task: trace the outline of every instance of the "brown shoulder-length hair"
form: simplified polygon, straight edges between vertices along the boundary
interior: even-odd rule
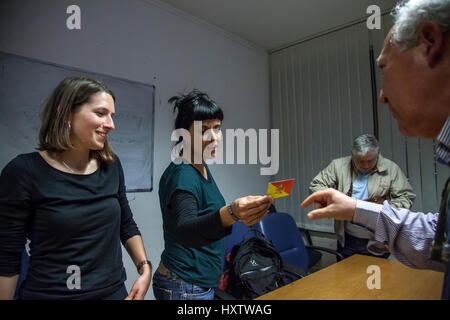
[[[115,103],[115,97],[112,91],[104,84],[97,80],[86,77],[78,76],[73,76],[63,79],[53,91],[46,103],[42,115],[42,122],[39,134],[39,143],[38,150],[60,153],[67,150],[75,148],[71,143],[69,122],[70,114],[83,104],[89,101],[90,97],[94,94],[100,92],[105,92],[111,95]],[[103,162],[108,163],[114,162],[115,158],[114,153],[107,140],[102,150],[91,150],[91,156]]]

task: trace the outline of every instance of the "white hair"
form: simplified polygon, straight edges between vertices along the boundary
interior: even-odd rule
[[[406,0],[398,3],[392,13],[394,20],[394,25],[391,40],[391,42],[399,44],[403,49],[407,49],[417,45],[419,32],[421,26],[424,22],[429,21],[438,24],[441,28],[442,32],[446,32],[450,30],[450,0]]]
[[[351,149],[353,155],[361,155],[363,156],[371,152],[379,153],[379,145],[378,141],[374,135],[370,134],[364,134],[355,138]]]

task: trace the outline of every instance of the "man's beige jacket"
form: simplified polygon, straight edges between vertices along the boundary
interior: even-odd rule
[[[371,173],[368,179],[368,196],[372,201],[376,201],[380,199],[387,200],[393,206],[399,208],[410,208],[416,196],[406,177],[397,164],[390,160],[385,158],[380,153],[375,171]],[[335,159],[310,182],[310,189],[311,193],[328,188],[333,188],[347,194],[351,185],[356,178],[357,169],[352,170],[352,177],[350,176],[352,163],[351,156]],[[339,242],[344,246],[344,221],[335,220],[335,231]]]

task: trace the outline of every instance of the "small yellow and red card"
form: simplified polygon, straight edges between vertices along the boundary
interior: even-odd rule
[[[266,194],[271,196],[271,197],[275,199],[280,197],[289,196],[291,192],[295,179],[290,179],[286,180],[282,180],[280,181],[270,182],[268,185],[268,189]]]

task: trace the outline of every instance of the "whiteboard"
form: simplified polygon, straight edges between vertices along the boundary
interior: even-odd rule
[[[116,99],[115,108],[116,115],[114,119],[115,129],[109,134],[108,139],[114,151],[120,158],[124,171],[127,192],[148,192],[153,190],[153,173],[154,121],[155,87],[151,85],[58,65],[0,52],[0,170],[4,168],[6,164],[19,154],[36,151],[41,120],[41,112],[48,97],[61,80],[68,76],[79,75],[91,77],[99,80],[106,84],[114,93]]]

